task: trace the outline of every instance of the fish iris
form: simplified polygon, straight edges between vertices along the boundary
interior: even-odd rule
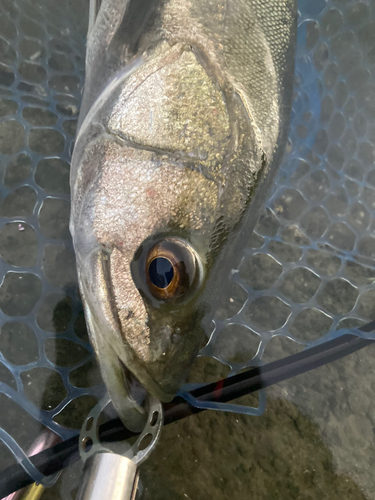
[[[165,258],[156,258],[149,264],[149,276],[152,283],[157,287],[162,289],[167,287],[171,282],[173,278],[174,274],[173,266],[169,260]]]
[[[149,293],[159,301],[174,301],[186,294],[194,291],[199,282],[199,277],[197,264],[198,258],[190,245],[182,239],[176,238],[166,238],[154,244],[150,249],[146,243],[147,254],[143,255],[143,245],[141,248],[140,254],[135,256],[133,264],[133,271],[134,279],[138,281],[137,275],[139,276],[139,286],[141,290],[146,284],[145,294]],[[144,268],[144,274],[137,274]]]

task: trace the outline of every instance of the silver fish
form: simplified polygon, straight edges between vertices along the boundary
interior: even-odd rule
[[[169,401],[178,389],[206,338],[221,290],[226,286],[230,270],[238,261],[259,214],[259,210],[272,183],[286,143],[292,98],[296,20],[296,0],[127,0],[92,0],[86,59],[86,79],[77,140],[73,155],[71,177],[72,207],[70,227],[76,254],[80,286],[91,340],[99,361],[103,377],[115,406],[128,427],[139,427],[139,408],[131,386],[140,382],[149,393],[163,401]]]

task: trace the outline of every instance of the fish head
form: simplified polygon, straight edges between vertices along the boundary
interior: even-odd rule
[[[79,217],[81,222],[74,229],[75,246],[81,250],[77,255],[77,263],[91,339],[100,361],[102,372],[112,369],[106,361],[106,352],[113,351],[125,369],[127,381],[134,378],[154,396],[163,401],[170,401],[178,390],[199,350],[207,340],[202,322],[207,306],[203,297],[209,267],[213,233],[216,227],[219,192],[218,184],[195,169],[185,168],[166,157],[156,157],[152,152],[124,146],[110,139],[103,139],[97,144],[87,161],[98,164],[96,179],[86,193]],[[87,255],[82,254],[82,249],[87,249]]]
[[[207,339],[217,297],[230,271],[238,226],[264,169],[263,157],[245,105],[239,94],[229,86],[225,92],[191,48],[178,44],[137,70],[122,82],[118,81],[107,106],[100,106],[107,114],[105,125],[91,142],[84,139],[84,131],[79,134],[73,164],[79,164],[77,178],[73,180],[73,194],[72,230],[82,293],[85,303],[91,338],[105,379],[115,358],[126,371],[125,384],[135,379],[152,395],[164,401],[171,400],[185,378],[197,354]],[[114,387],[113,377],[107,375],[107,388]],[[85,120],[94,124],[93,115]]]

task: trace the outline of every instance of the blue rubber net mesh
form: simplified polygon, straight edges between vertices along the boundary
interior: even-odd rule
[[[215,329],[208,345],[201,353],[203,359],[212,357],[229,367],[231,372],[290,354],[337,330],[359,326],[375,318],[374,259],[375,161],[375,8],[371,2],[304,0],[299,2],[298,40],[292,120],[287,150],[274,187],[247,247],[240,267],[232,273],[232,288],[226,292],[215,318]],[[0,437],[4,444],[0,448],[0,467],[13,463],[13,454],[20,458],[44,425],[65,439],[76,433],[87,413],[104,391],[88,340],[78,291],[73,250],[68,228],[69,208],[69,167],[84,79],[85,34],[87,27],[87,6],[85,1],[70,2],[19,0],[1,0],[0,5],[0,157],[1,165],[0,246],[2,282],[0,288]],[[260,410],[264,410],[264,401],[260,398]]]
[[[87,20],[87,2],[74,2],[74,6],[57,2],[30,2],[17,0],[0,2],[0,158],[2,170],[0,222],[1,271],[0,310],[1,320],[0,349],[0,393],[1,415],[2,439],[19,455],[17,444],[26,449],[35,438],[41,423],[56,431],[63,439],[71,436],[78,425],[73,416],[83,407],[89,409],[96,401],[101,382],[96,373],[91,378],[91,367],[85,370],[85,376],[80,376],[80,367],[93,362],[78,291],[74,254],[68,227],[70,206],[69,177],[70,162],[84,80],[85,37]],[[60,426],[55,415],[70,415],[69,419]]]

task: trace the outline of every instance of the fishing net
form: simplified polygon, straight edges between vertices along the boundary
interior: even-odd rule
[[[91,365],[92,355],[86,332],[81,304],[78,293],[74,254],[68,227],[70,205],[69,182],[69,165],[79,110],[84,77],[85,37],[87,18],[86,2],[61,3],[57,2],[2,1],[0,5],[0,151],[2,171],[0,221],[0,243],[2,282],[0,292],[1,333],[0,338],[0,370],[1,438],[18,458],[22,457],[21,447],[26,449],[40,432],[40,424],[54,430],[64,439],[72,435],[79,422],[73,422],[83,408],[87,410],[96,402],[101,382]],[[0,461],[2,466],[7,464],[8,453],[4,451]]]
[[[200,354],[213,356],[230,367],[234,373],[247,366],[260,364],[267,347],[274,357],[284,341],[284,352],[292,352],[301,347],[312,345],[322,338],[333,338],[333,331],[357,327],[375,318],[375,290],[372,285],[375,278],[375,244],[373,211],[375,207],[375,161],[374,40],[370,34],[373,28],[373,4],[354,2],[333,2],[329,5],[324,1],[307,1],[299,2],[298,37],[292,119],[287,149],[276,183],[249,243],[238,270],[232,272],[233,289],[223,299],[224,306],[215,317],[216,327],[208,345]],[[258,415],[264,408],[264,400],[259,408],[248,411]]]
[[[235,372],[245,367],[287,355],[339,329],[359,326],[375,318],[374,262],[375,158],[375,7],[370,1],[345,1],[303,0],[299,2],[298,40],[292,120],[287,150],[274,187],[246,249],[240,267],[232,273],[231,288],[223,294],[222,304],[215,316],[215,329],[208,345],[201,353],[203,359],[213,357]],[[2,468],[17,460],[26,460],[23,454],[43,427],[48,427],[65,439],[76,433],[88,412],[104,391],[88,340],[78,291],[73,250],[68,228],[69,210],[69,167],[84,79],[85,36],[88,16],[86,1],[60,2],[52,0],[0,0],[0,158],[2,170],[0,217],[0,247],[2,282],[0,288],[0,441],[0,464]],[[258,409],[249,409],[248,413],[258,413],[265,408],[261,397]]]

